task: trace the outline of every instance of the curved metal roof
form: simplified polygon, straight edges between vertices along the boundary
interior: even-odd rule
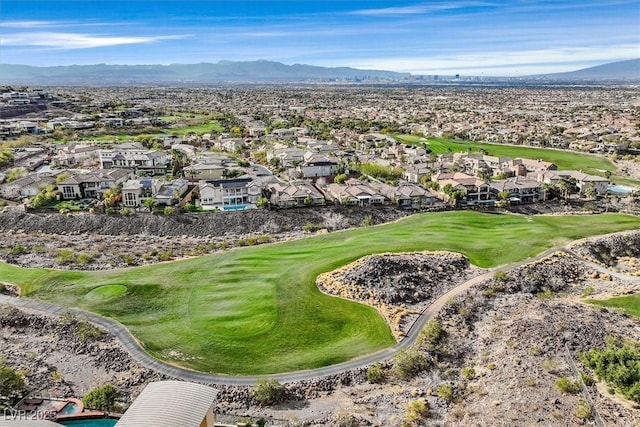
[[[199,427],[201,423],[213,405],[217,394],[217,390],[201,384],[179,381],[161,381],[149,384],[132,404],[116,425],[116,427]]]

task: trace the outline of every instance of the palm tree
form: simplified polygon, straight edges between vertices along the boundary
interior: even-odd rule
[[[157,201],[152,198],[148,198],[143,201],[142,205],[150,211],[148,212],[153,212],[154,209],[157,205]]]

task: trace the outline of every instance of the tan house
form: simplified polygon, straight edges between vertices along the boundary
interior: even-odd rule
[[[580,171],[570,170],[563,170],[561,171],[549,171],[537,174],[537,180],[543,184],[556,185],[565,177],[570,177],[575,179],[578,190],[581,195],[584,195],[586,190],[590,187],[593,187],[597,195],[603,195],[607,194],[610,181],[606,178],[587,174]]]
[[[377,190],[359,181],[351,179],[344,184],[331,183],[326,188],[326,193],[330,199],[343,205],[360,206],[381,205],[389,203],[388,199]]]
[[[312,205],[322,205],[326,202],[324,197],[313,184],[302,181],[297,181],[290,184],[275,183],[268,188],[271,192],[270,203],[275,206],[280,207],[290,207]]]
[[[404,182],[406,183],[401,183],[397,186],[393,186],[386,184],[371,184],[371,186],[379,191],[384,196],[392,202],[402,208],[420,208],[429,206],[433,206],[440,203],[440,200],[436,194],[431,191],[414,184]]]
[[[106,170],[100,169],[89,173],[73,176],[68,178],[58,184],[58,189],[61,193],[64,200],[87,198],[97,198],[105,191],[119,184],[123,184],[134,175],[131,169],[112,169]]]

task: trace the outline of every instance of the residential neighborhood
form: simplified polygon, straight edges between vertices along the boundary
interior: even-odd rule
[[[93,100],[76,96],[71,88],[6,90],[2,93],[4,134],[6,160],[0,168],[0,195],[7,200],[33,209],[28,200],[46,189],[55,193],[47,205],[56,207],[55,201],[81,201],[98,213],[118,206],[146,213],[156,207],[174,206],[184,211],[215,211],[331,205],[367,206],[390,205],[412,209],[452,207],[484,207],[541,202],[553,197],[601,197],[608,193],[610,178],[577,170],[561,170],[555,163],[534,158],[489,155],[485,152],[460,149],[442,153],[430,146],[429,138],[456,137],[523,146],[541,146],[541,134],[529,132],[521,120],[517,140],[508,140],[504,129],[465,130],[444,120],[461,124],[469,119],[454,108],[441,109],[444,88],[431,89],[438,95],[432,101],[427,92],[414,91],[411,98],[427,102],[432,107],[421,107],[422,125],[406,106],[396,101],[381,103],[374,109],[368,105],[386,92],[346,89],[347,96],[338,101],[331,90],[307,92],[313,100],[333,105],[331,110],[314,108],[311,102],[303,104],[285,89],[278,103],[270,90],[234,90],[215,120],[194,112],[203,95],[192,90],[171,93],[175,100],[164,99],[162,104],[150,103],[141,95],[136,102],[124,92],[96,90]],[[628,125],[623,107],[609,105],[614,123],[619,124],[615,138],[601,134],[586,151],[599,152],[607,141],[619,141],[615,153],[633,152],[638,137]],[[27,120],[8,118],[17,107],[33,109]],[[580,142],[567,131],[560,139],[549,138],[544,145],[555,148],[557,140]],[[188,128],[194,120],[204,132],[172,132],[182,126]],[[209,108],[222,108],[221,93],[213,93]],[[566,121],[556,118],[553,131],[570,128]],[[259,104],[240,104],[252,95],[265,100]],[[328,128],[330,111],[342,121]],[[185,94],[191,94],[190,107],[179,103]],[[121,133],[117,140],[99,136],[115,132]],[[105,191],[118,193],[105,203]],[[544,103],[552,91],[545,91],[539,100]],[[504,126],[512,126],[505,122],[507,115],[496,120]],[[393,94],[402,94],[401,89],[389,89]],[[618,94],[604,91],[605,97]]]

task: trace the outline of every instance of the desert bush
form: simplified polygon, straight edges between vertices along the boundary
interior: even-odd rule
[[[27,248],[24,246],[19,244],[14,246],[10,249],[10,253],[14,255],[19,255],[27,252]]]
[[[505,271],[499,270],[494,273],[493,278],[496,281],[503,282],[507,280],[508,280],[509,276],[508,275]]]
[[[423,345],[430,350],[436,349],[435,348],[440,341],[443,335],[443,331],[442,327],[438,321],[433,319],[428,321],[420,333],[419,342]]]
[[[286,388],[275,379],[261,379],[256,382],[250,391],[251,397],[261,405],[266,406],[274,405],[283,401],[286,395]]]
[[[568,378],[564,376],[559,378],[556,382],[556,386],[562,393],[576,394],[580,392],[580,388],[579,384],[575,381],[573,381]]]
[[[81,253],[79,254],[78,254],[76,259],[76,263],[80,265],[86,265],[92,262],[94,258],[90,255],[85,253]]]
[[[471,380],[475,378],[476,377],[476,373],[473,367],[465,367],[461,369],[460,374],[464,379]]]
[[[551,290],[550,289],[546,289],[536,295],[538,296],[537,297],[541,299],[552,299],[555,297],[555,293]]]
[[[323,228],[322,224],[308,222],[304,224],[303,229],[305,232],[309,232],[309,233],[317,231]]]
[[[102,337],[103,333],[104,332],[92,324],[85,320],[79,320],[76,328],[75,333],[81,343],[85,343],[98,340]]]
[[[334,415],[333,424],[336,427],[358,427],[360,424],[355,416],[345,411],[340,411]]]
[[[76,259],[76,257],[75,253],[71,250],[64,249],[59,251],[56,257],[56,261],[57,263],[62,265],[74,263]]]
[[[407,350],[401,350],[393,359],[393,371],[400,379],[408,379],[410,378],[420,371],[426,369],[428,365],[428,361],[425,354],[415,349],[409,349]]]
[[[557,359],[553,358],[547,358],[543,360],[542,365],[544,371],[552,374],[556,373],[559,366],[559,363]]]
[[[453,400],[454,396],[454,387],[448,384],[442,384],[437,387],[437,393],[438,397],[439,397],[447,402],[451,402]]]
[[[575,414],[578,418],[586,420],[590,420],[592,417],[592,413],[590,405],[584,400],[582,399],[581,398],[576,409]]]
[[[404,426],[418,426],[422,425],[423,420],[429,416],[429,406],[428,402],[424,399],[418,399],[410,402],[406,405],[403,423]]]
[[[367,381],[371,383],[378,384],[383,383],[386,379],[386,373],[383,366],[380,362],[376,362],[376,363],[370,366],[367,370],[366,375]]]

